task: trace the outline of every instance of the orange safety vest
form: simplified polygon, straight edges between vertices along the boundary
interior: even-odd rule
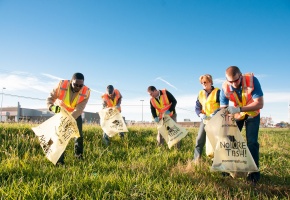
[[[119,90],[115,89],[114,90],[115,96],[113,100],[109,98],[108,94],[106,92],[103,96],[102,94],[102,99],[106,102],[107,106],[108,107],[112,107],[116,106],[116,105],[118,101],[121,96]],[[121,107],[118,108],[119,112],[121,112]]]
[[[254,85],[253,80],[254,74],[252,73],[247,73],[242,76],[242,99],[240,100],[237,93],[231,88],[229,83],[227,83],[227,81],[223,83],[223,88],[225,95],[229,100],[233,102],[235,107],[240,107],[245,106],[253,102],[253,99],[251,94],[254,89]],[[246,114],[252,117],[253,117],[257,116],[260,112],[260,110],[255,110],[257,111],[251,111],[236,113],[235,116],[236,119],[244,119]]]
[[[160,102],[159,102],[153,97],[151,98],[151,102],[153,106],[156,110],[157,114],[161,120],[162,116],[161,114],[163,114],[167,109],[168,111],[171,105],[171,102],[170,104],[166,93],[166,89],[163,89],[162,91],[162,95],[160,97]],[[169,115],[171,116],[173,115],[173,111],[171,111]]]
[[[220,103],[218,103],[216,97],[219,90],[219,88],[214,88],[210,94],[209,94],[207,98],[206,93],[206,91],[205,90],[201,90],[199,93],[199,97],[198,97],[200,104],[201,102],[202,108],[202,113],[206,114],[206,116],[210,116],[210,114],[211,114],[220,107]]]
[[[58,89],[58,98],[61,102],[60,105],[65,108],[69,112],[73,112],[76,106],[83,101],[83,100],[88,98],[90,91],[90,90],[87,86],[83,86],[81,90],[79,91],[78,95],[74,98],[72,102],[70,100],[70,95],[71,91],[70,82],[69,80],[61,80]]]

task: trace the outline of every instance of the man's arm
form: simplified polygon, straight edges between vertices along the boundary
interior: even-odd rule
[[[223,108],[228,107],[229,103],[229,99],[226,97],[224,92],[222,88],[220,91],[220,99],[219,97],[220,103],[220,108]]]
[[[197,98],[196,102],[195,111],[198,116],[199,116],[202,110],[202,106],[198,98]]]
[[[157,117],[157,113],[155,108],[153,106],[150,100],[150,105],[151,113],[153,117],[153,118]]]
[[[171,104],[171,105],[169,109],[170,112],[175,110],[176,104],[177,106],[177,101],[173,95],[168,91],[166,89],[166,92],[168,99]]]
[[[47,104],[47,108],[51,111],[50,109],[52,105],[53,106],[55,101],[57,100],[58,96],[58,90],[60,83],[61,85],[61,80],[54,89],[53,87],[53,90],[52,90],[47,98],[46,102]]]
[[[115,105],[120,107],[122,99],[122,96],[120,92],[118,93],[120,93],[120,97],[116,103],[117,104]]]
[[[255,99],[253,99],[253,102],[245,106],[243,106],[239,109],[241,109],[241,112],[254,111],[258,110],[263,108],[264,103],[263,96],[260,97]]]

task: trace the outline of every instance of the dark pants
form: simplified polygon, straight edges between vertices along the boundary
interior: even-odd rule
[[[196,140],[196,144],[194,152],[194,156],[193,160],[197,160],[197,159],[201,158],[204,146],[205,146],[206,140],[206,133],[204,127],[205,129],[205,125],[202,120],[200,123],[200,125]]]
[[[75,142],[74,146],[75,156],[77,157],[81,157],[83,154],[83,139],[82,124],[83,124],[81,114],[76,120],[78,129],[79,131],[80,137],[76,138],[75,137]],[[59,162],[64,163],[65,152],[63,152],[63,153],[60,157],[58,161]]]
[[[245,124],[246,131],[246,135],[247,145],[255,163],[259,169],[259,148],[258,137],[260,122],[260,113],[259,115],[253,118],[247,116],[245,119],[236,121],[238,127],[241,132],[244,125]],[[250,174],[249,175],[252,180],[255,179],[257,182],[260,178],[260,172],[254,172]]]

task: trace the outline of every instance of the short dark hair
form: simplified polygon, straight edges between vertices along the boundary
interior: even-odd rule
[[[148,91],[153,91],[157,90],[155,86],[149,86],[147,90]]]
[[[108,85],[107,88],[107,90],[108,94],[112,94],[114,91],[114,87],[112,85]]]
[[[72,77],[72,79],[84,80],[84,75],[82,73],[76,72],[78,73],[74,73]]]

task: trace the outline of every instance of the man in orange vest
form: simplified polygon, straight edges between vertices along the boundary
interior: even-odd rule
[[[237,66],[231,66],[226,69],[226,73],[225,73],[227,81],[223,82],[222,89],[220,95],[220,107],[227,107],[228,112],[234,115],[237,125],[240,130],[240,132],[245,125],[246,133],[246,138],[248,147],[255,162],[258,168],[259,166],[259,148],[258,137],[260,122],[260,109],[262,109],[264,104],[263,96],[263,92],[260,84],[257,78],[251,73],[242,74],[240,70]],[[248,175],[247,180],[251,182],[254,185],[259,181],[260,177],[260,172],[254,172]],[[235,106],[228,106],[230,100]]]
[[[64,107],[67,111],[71,113],[74,118],[76,119],[77,125],[79,131],[80,137],[75,139],[75,158],[82,160],[83,158],[83,142],[82,123],[83,123],[81,115],[86,106],[90,96],[90,89],[84,85],[84,78],[83,74],[79,73],[74,73],[71,80],[61,80],[55,88],[51,91],[49,96],[47,99],[47,105],[50,111],[55,113],[59,113],[61,108],[60,106]],[[57,165],[64,165],[64,152],[58,160]]]
[[[175,109],[177,102],[175,98],[170,92],[165,89],[161,90],[157,90],[155,86],[149,86],[147,90],[148,93],[151,97],[150,102],[150,106],[151,112],[155,122],[158,123],[161,118],[162,118],[163,114],[167,114],[176,122],[177,115]],[[157,141],[159,146],[164,144],[164,139],[158,130]],[[181,141],[179,141],[175,146],[179,149],[181,145]]]
[[[103,109],[105,108],[112,107],[116,107],[121,113],[121,104],[122,96],[119,90],[114,88],[112,85],[108,85],[107,87],[107,91],[106,93],[102,95],[103,103]],[[103,136],[103,141],[107,147],[110,143],[110,141],[108,136],[104,131]],[[122,139],[124,138],[124,134],[125,133],[121,132],[119,134]]]

